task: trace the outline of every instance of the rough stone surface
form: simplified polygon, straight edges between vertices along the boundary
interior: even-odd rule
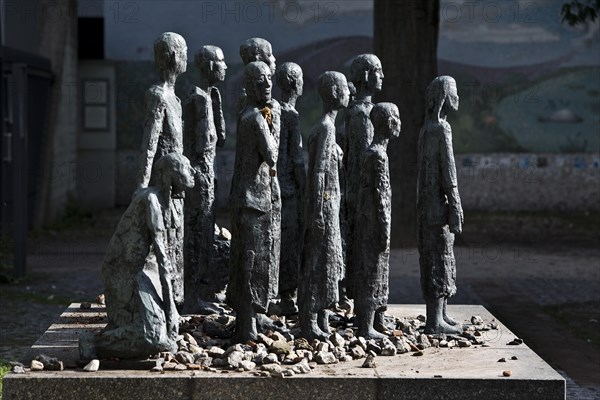
[[[33,371],[40,371],[44,369],[44,364],[39,361],[35,360],[32,360],[30,366],[30,370]]]
[[[281,203],[279,186],[276,171],[281,110],[279,104],[271,99],[271,71],[267,65],[259,60],[247,64],[244,70],[244,80],[247,97],[238,117],[237,130],[236,153],[230,201],[232,221],[232,235],[229,271],[229,283],[227,289],[227,302],[235,309],[238,316],[233,339],[238,343],[256,339],[256,312],[267,312],[269,299],[276,297],[278,291],[280,224]]]
[[[354,278],[347,281],[347,285],[355,284],[353,290],[357,331],[358,335],[369,338],[378,338],[384,336],[375,329],[382,331],[384,322],[383,314],[387,306],[389,291],[389,263],[391,232],[391,199],[392,193],[387,152],[387,146],[390,139],[398,136],[400,132],[400,121],[398,107],[391,103],[380,103],[371,108],[370,117],[374,131],[373,141],[362,154],[362,165],[359,176],[359,188],[356,198],[355,224],[359,227],[351,235],[354,239],[353,246],[354,252],[352,266]]]
[[[171,153],[162,156],[155,164],[156,186],[142,188],[135,193],[131,203],[123,215],[108,246],[102,268],[102,279],[105,285],[106,307],[109,328],[98,333],[85,331],[80,337],[81,360],[88,361],[97,357],[142,358],[163,351],[172,351],[177,348],[176,339],[178,335],[179,315],[176,308],[171,276],[173,260],[170,250],[175,244],[169,237],[169,227],[178,211],[174,208],[173,201],[194,185],[191,167],[187,158],[179,153]],[[154,261],[148,262],[149,256]]]
[[[151,186],[156,186],[161,179],[156,172],[157,163],[164,156],[171,153],[183,154],[183,140],[182,111],[180,99],[175,95],[174,87],[177,77],[187,69],[187,45],[182,36],[172,32],[165,32],[154,43],[156,65],[159,69],[160,81],[147,90],[145,97],[145,112],[143,136],[140,151],[139,165],[136,180],[137,186],[136,191]],[[182,304],[184,299],[184,270],[183,247],[184,229],[183,198],[175,196],[168,199],[172,212],[170,216],[164,223],[166,245],[165,250],[173,271],[170,277],[174,300],[176,304]]]
[[[50,371],[62,371],[64,368],[64,362],[55,357],[50,357],[44,354],[39,354],[34,361],[37,361],[42,364],[44,369]]]
[[[288,62],[276,67],[276,80],[283,93],[283,98],[281,104],[281,127],[277,165],[278,175],[281,191],[281,239],[279,285],[281,314],[293,314],[298,311],[295,301],[298,279],[298,272],[300,265],[301,247],[297,244],[302,240],[304,195],[306,178],[299,114],[295,107],[297,98],[302,95],[303,87],[303,79],[301,66]]]
[[[462,232],[464,217],[459,194],[453,148],[451,127],[446,120],[447,114],[458,109],[459,100],[455,80],[448,76],[442,76],[434,79],[426,89],[426,115],[425,122],[419,134],[418,149],[417,204],[418,244],[422,291],[427,305],[426,333],[459,333],[459,329],[450,320],[446,312],[447,300],[456,293],[456,263],[453,250],[454,235]]]
[[[161,397],[189,400],[220,398],[239,398],[239,394],[271,400],[284,398],[293,400],[317,397],[329,399],[339,398],[339,393],[344,393],[347,399],[390,399],[400,393],[407,399],[434,398],[444,392],[451,398],[480,399],[483,393],[489,399],[522,399],[545,400],[564,399],[565,381],[524,344],[516,347],[505,344],[514,335],[500,322],[501,339],[496,331],[483,331],[488,347],[473,347],[460,349],[434,348],[425,349],[421,357],[410,357],[411,353],[387,357],[376,357],[377,368],[360,368],[364,361],[359,359],[332,365],[316,365],[303,359],[298,363],[285,368],[277,364],[269,364],[266,368],[285,376],[285,380],[273,380],[253,375],[255,371],[221,373],[215,368],[190,372],[184,364],[182,371],[166,371],[162,374],[146,371],[118,371],[102,369],[94,374],[92,378],[81,370],[69,368],[61,372],[43,371],[27,374],[8,374],[3,381],[3,398],[14,399],[40,398],[70,400],[85,398],[89,400],[105,399],[108,392],[114,398],[138,398],[142,395],[154,398],[159,393]],[[67,366],[77,359],[77,332],[87,328],[90,318],[77,313],[75,304],[64,315],[71,322],[51,328],[48,338],[42,338],[35,348],[53,357],[52,350],[61,355]],[[487,322],[494,318],[480,306],[450,306],[456,316],[466,320],[476,312]],[[390,306],[388,311],[393,315],[416,316],[424,311],[424,306]],[[498,368],[497,360],[511,353],[519,359],[510,362],[511,377],[501,377],[504,368]],[[63,332],[61,338],[62,347],[58,350],[50,338],[57,338],[51,333],[60,327]],[[293,367],[301,365],[315,368],[307,374],[299,374]],[[231,352],[240,350],[249,351],[248,347],[232,347]],[[292,370],[296,375],[287,377],[286,369]]]
[[[88,364],[84,366],[83,370],[87,372],[97,372],[100,366],[100,361],[96,359],[93,360],[91,360]]]
[[[345,173],[345,198],[343,213],[345,217],[345,256],[346,266],[345,285],[350,297],[355,286],[354,280],[354,265],[356,260],[354,256],[354,235],[356,223],[355,219],[357,209],[360,184],[360,179],[363,163],[363,155],[373,140],[374,130],[370,117],[370,113],[373,106],[372,99],[374,93],[381,90],[384,76],[380,60],[373,54],[361,54],[354,58],[351,65],[350,79],[356,89],[356,95],[354,99],[347,107],[344,129],[344,141],[343,145]]]
[[[348,105],[349,91],[345,76],[341,73],[328,71],[319,77],[318,84],[324,106],[324,112],[320,120],[312,129],[308,142],[308,172],[307,177],[305,226],[302,264],[299,276],[299,286],[298,301],[300,305],[299,318],[302,336],[308,339],[327,339],[329,335],[326,320],[325,309],[334,305],[338,300],[338,285],[343,276],[343,253],[340,226],[340,211],[341,193],[339,175],[343,154],[336,142],[335,120],[338,110]]]
[[[185,299],[184,310],[189,313],[199,313],[203,301],[210,302],[216,301],[216,295],[224,290],[226,282],[222,279],[221,266],[216,262],[220,255],[213,255],[215,236],[214,232],[216,207],[215,198],[215,189],[216,183],[215,166],[216,146],[222,147],[225,141],[225,121],[223,115],[221,96],[215,84],[224,80],[226,68],[223,51],[215,46],[203,46],[196,54],[195,61],[201,76],[200,88],[195,86],[190,89],[183,108],[184,128],[184,154],[188,157],[195,172],[195,187],[186,193],[185,222]]]

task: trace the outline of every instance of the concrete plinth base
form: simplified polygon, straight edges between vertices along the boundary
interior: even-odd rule
[[[32,348],[32,356],[42,353],[62,359],[68,369],[60,372],[41,371],[7,375],[3,382],[3,400],[48,399],[72,400],[131,399],[147,399],[158,398],[184,400],[217,399],[275,399],[279,400],[338,399],[356,400],[383,399],[487,399],[565,400],[565,380],[538,356],[525,344],[515,346],[507,344],[516,336],[500,323],[498,330],[483,332],[487,347],[475,346],[464,348],[428,348],[419,357],[409,353],[388,357],[375,357],[377,368],[361,368],[364,359],[330,365],[319,365],[309,374],[283,378],[257,377],[249,372],[168,371],[161,373],[142,371],[104,370],[88,374],[78,367],[78,332],[102,326],[103,309],[80,310],[78,304],[73,304]],[[475,314],[489,321],[495,318],[482,306],[449,306],[449,314],[458,320],[467,322]],[[423,305],[391,305],[387,313],[400,317],[415,317],[426,312]],[[509,370],[512,376],[503,376],[503,371]],[[507,362],[498,362],[503,357]]]

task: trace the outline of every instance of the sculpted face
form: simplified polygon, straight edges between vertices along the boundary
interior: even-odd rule
[[[303,76],[302,71],[298,71],[298,74],[296,80],[296,92],[300,97],[303,93]]]
[[[382,88],[382,83],[384,76],[382,68],[381,62],[377,59],[374,66],[369,69],[368,77],[368,81],[367,83],[370,90],[376,91],[380,91]]]
[[[175,49],[174,54],[174,60],[173,58],[175,70],[179,75],[180,74],[186,71],[187,67],[187,47],[184,41],[183,43]]]
[[[448,88],[448,92],[446,95],[445,104],[444,102],[444,107],[450,108],[453,112],[458,110],[459,102],[459,97],[457,93],[457,86],[455,81],[450,79]]]
[[[224,55],[221,48],[216,49],[212,65],[212,70],[213,78],[215,82],[223,82],[225,78],[227,66],[225,62]]]
[[[261,47],[260,52],[258,57],[258,61],[261,61],[268,65],[270,69],[272,76],[275,72],[276,68],[276,64],[275,62],[276,60],[272,53],[272,48],[270,44],[266,43],[265,45]]]
[[[400,133],[401,129],[401,123],[398,110],[397,107],[393,107],[391,111],[391,115],[388,120],[388,127],[390,132],[390,136],[393,137],[398,137]]]
[[[349,103],[350,99],[350,91],[348,87],[347,83],[344,78],[344,80],[340,85],[340,93],[339,100],[341,107],[347,107]]]
[[[191,166],[189,160],[186,158],[184,158],[181,163],[180,167],[173,171],[172,179],[173,191],[175,193],[180,193],[186,190],[193,188],[195,185],[194,177],[195,171]]]
[[[246,68],[251,68],[250,76],[245,85],[248,96],[260,104],[264,104],[271,100],[271,92],[272,86],[271,75],[271,71],[265,63],[261,62],[254,62],[249,64]]]

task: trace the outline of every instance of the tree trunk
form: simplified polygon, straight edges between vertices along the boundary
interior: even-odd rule
[[[53,86],[53,97],[49,102],[42,142],[42,160],[39,174],[37,196],[33,225],[38,229],[46,224],[54,222],[64,214],[69,200],[73,196],[75,189],[75,178],[69,169],[75,165],[77,149],[77,114],[78,114],[76,85],[77,81],[77,0],[39,0],[40,10],[52,10],[60,13],[61,18],[52,17],[40,18],[38,30],[38,49],[40,55],[49,59],[54,77]]]
[[[416,200],[417,154],[418,135],[425,117],[425,88],[437,74],[437,44],[438,40],[440,0],[374,0],[374,44],[375,54],[381,59],[385,77],[382,91],[376,97],[376,101],[391,101],[399,106],[402,130],[399,138],[389,142],[390,172],[393,192],[392,199],[392,247],[414,246],[416,242]]]

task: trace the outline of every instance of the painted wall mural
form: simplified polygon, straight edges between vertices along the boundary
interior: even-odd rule
[[[531,152],[536,153],[599,153],[600,147],[600,21],[573,28],[561,23],[560,10],[562,0],[461,0],[455,1],[441,0],[438,60],[439,74],[452,74],[458,82],[461,107],[451,120],[457,153]],[[191,62],[195,50],[204,44],[214,44],[223,48],[228,65],[226,84],[222,89],[230,139],[234,137],[235,117],[233,112],[241,87],[242,70],[238,52],[240,43],[250,36],[261,36],[271,40],[278,63],[293,61],[303,66],[306,91],[297,103],[305,136],[318,117],[321,107],[314,85],[319,74],[327,69],[348,72],[349,62],[354,55],[372,51],[373,2],[356,0],[334,1],[237,1],[227,2],[213,1],[157,0],[150,2],[105,2],[106,56],[117,62],[118,98],[118,144],[120,149],[137,148],[141,137],[143,92],[157,77],[152,61],[152,39],[164,31],[176,31],[187,39]],[[178,79],[176,91],[180,97],[186,97],[189,86],[198,81],[196,68],[189,64],[188,71]],[[233,140],[228,140],[228,147],[233,146]]]

